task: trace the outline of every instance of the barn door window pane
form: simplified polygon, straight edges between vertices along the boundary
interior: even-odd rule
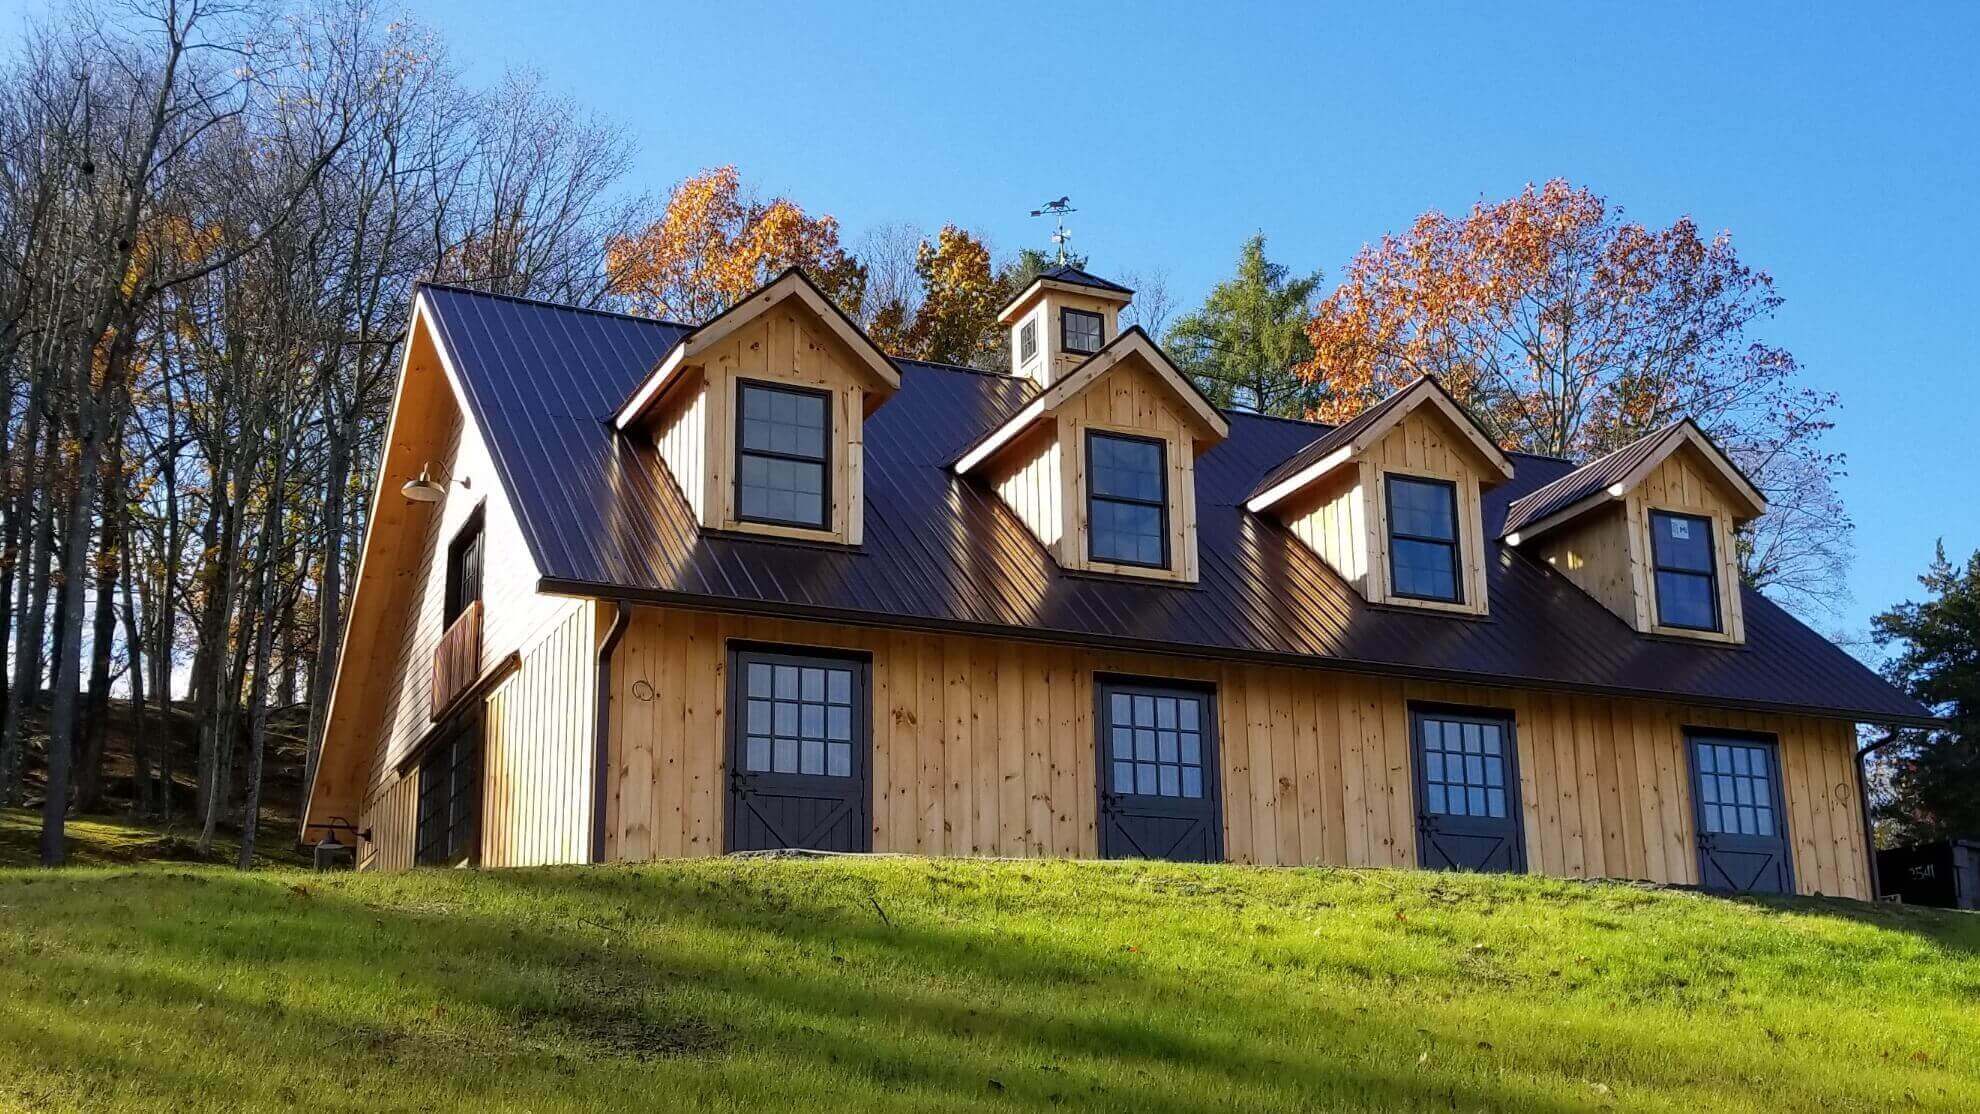
[[[1114,793],[1184,799],[1201,799],[1204,794],[1203,746],[1204,697],[1185,692],[1112,692],[1104,703],[1110,768],[1109,786]]]
[[[1659,625],[1707,631],[1720,631],[1717,582],[1714,557],[1711,518],[1652,510],[1650,515]]]
[[[1427,715],[1419,718],[1426,803],[1430,812],[1442,815],[1505,819],[1509,814],[1505,729],[1502,724],[1469,720],[1442,719]]]
[[[1112,563],[1161,568],[1169,565],[1165,444],[1160,440],[1094,432],[1088,433],[1089,553],[1093,559]]]
[[[853,776],[853,679],[851,667],[821,661],[813,666],[758,660],[746,660],[743,763],[747,772],[807,775],[848,778]]]
[[[829,503],[827,480],[830,396],[826,392],[744,381],[739,386],[737,473],[737,515],[746,521],[825,528]]]
[[[1777,832],[1770,748],[1732,743],[1699,742],[1695,747],[1704,829],[1710,834],[1775,836]]]
[[[1461,603],[1455,483],[1392,475],[1386,477],[1389,521],[1390,559],[1393,592],[1398,596]]]

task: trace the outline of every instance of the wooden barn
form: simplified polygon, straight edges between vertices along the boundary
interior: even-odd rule
[[[1682,421],[1588,465],[1502,451],[1433,380],[1418,381],[1339,428],[1215,409],[1142,330],[1118,326],[1132,291],[1071,266],[1047,271],[1006,308],[1011,374],[888,358],[801,273],[791,272],[699,327],[427,285],[419,289],[303,836],[346,822],[360,832],[359,866],[575,864],[785,847],[943,855],[1117,857],[1462,869],[1631,878],[1725,889],[1872,896],[1856,725],[1930,722],[1926,711],[1738,579],[1734,530],[1766,510],[1765,498],[1696,425]]]

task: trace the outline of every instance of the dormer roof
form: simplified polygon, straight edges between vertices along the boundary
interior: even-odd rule
[[[1620,499],[1674,453],[1687,446],[1694,448],[1733,499],[1736,521],[1745,522],[1766,513],[1767,503],[1759,489],[1693,420],[1685,418],[1595,460],[1511,503],[1501,535],[1509,545],[1518,545],[1616,499]]]
[[[1469,413],[1452,398],[1433,377],[1423,376],[1367,409],[1353,419],[1320,436],[1267,473],[1247,499],[1246,509],[1256,512],[1267,509],[1359,455],[1417,409],[1427,405],[1442,413],[1485,467],[1482,483],[1490,484],[1514,478],[1513,462]]]
[[[1036,395],[971,445],[957,460],[953,469],[959,474],[966,474],[1088,387],[1121,362],[1137,358],[1153,372],[1157,380],[1170,388],[1184,411],[1197,426],[1198,451],[1229,436],[1229,423],[1187,375],[1181,372],[1141,327],[1135,326],[1123,332],[1057,382]]]
[[[617,411],[613,424],[621,431],[639,419],[667,390],[683,368],[693,365],[695,358],[777,305],[793,297],[805,305],[852,352],[880,390],[889,395],[900,387],[900,369],[800,268],[792,267],[708,322],[690,331],[652,367],[643,380]]]

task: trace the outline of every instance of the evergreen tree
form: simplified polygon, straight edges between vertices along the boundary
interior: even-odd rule
[[[1265,236],[1257,233],[1242,245],[1235,276],[1215,286],[1199,309],[1178,319],[1169,332],[1164,346],[1216,404],[1288,417],[1303,417],[1320,395],[1322,389],[1298,376],[1294,369],[1312,358],[1312,348],[1305,331],[1310,299],[1322,278],[1319,272],[1294,278],[1286,266],[1270,261],[1265,254]]]
[[[1902,844],[1954,837],[1980,837],[1980,552],[1974,553],[1961,568],[1948,561],[1941,545],[1928,572],[1919,578],[1932,597],[1923,603],[1903,602],[1873,619],[1873,629],[1878,646],[1899,650],[1884,669],[1888,679],[1950,721],[1949,728],[1905,730],[1887,751],[1891,793],[1875,810],[1891,839]]]

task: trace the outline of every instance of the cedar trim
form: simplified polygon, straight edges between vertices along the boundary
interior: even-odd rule
[[[970,621],[887,614],[798,603],[719,597],[540,576],[536,590],[547,595],[622,600],[637,604],[723,614],[841,624],[865,628],[960,635],[1185,658],[1284,666],[1324,671],[1468,685],[1614,697],[1854,723],[1871,723],[1936,728],[1950,723],[1941,717],[1900,716],[1849,709],[1824,709],[1762,701],[1669,692],[1325,657],[1286,652],[1189,645]]]

